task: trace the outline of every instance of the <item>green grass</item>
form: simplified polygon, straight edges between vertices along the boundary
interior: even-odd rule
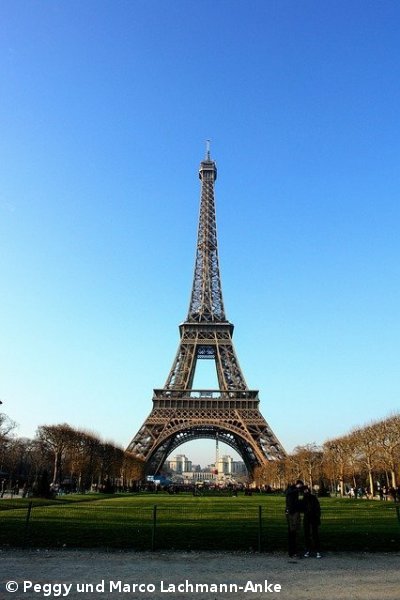
[[[285,551],[287,536],[283,497],[260,495],[231,497],[151,494],[105,496],[96,494],[62,496],[54,500],[34,500],[28,525],[27,518],[29,499],[0,500],[0,546],[99,548],[144,550],[157,549],[198,550],[258,550],[261,545],[262,552]],[[321,538],[324,551],[400,551],[400,527],[394,503],[377,501],[325,498],[321,500],[322,514]],[[157,505],[155,530],[153,524],[154,505]],[[259,528],[259,509],[261,505],[261,532]]]

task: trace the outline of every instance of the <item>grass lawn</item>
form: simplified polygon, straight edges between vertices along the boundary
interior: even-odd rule
[[[171,495],[161,493],[109,496],[94,494],[61,496],[53,500],[33,499],[29,522],[27,523],[29,499],[0,500],[0,546],[57,547],[128,549],[140,550],[163,549],[190,550],[258,550],[270,552],[286,550],[286,527],[283,496],[254,495],[233,497],[219,496],[194,497],[188,494]],[[333,551],[400,551],[400,526],[394,502],[387,502],[333,498],[321,498],[322,516],[321,537],[323,549]]]

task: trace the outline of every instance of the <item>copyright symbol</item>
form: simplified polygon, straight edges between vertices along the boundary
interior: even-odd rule
[[[6,584],[6,589],[7,591],[12,593],[17,591],[18,589],[18,583],[15,581],[8,581]]]

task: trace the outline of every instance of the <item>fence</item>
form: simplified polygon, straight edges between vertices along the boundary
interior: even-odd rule
[[[231,550],[269,552],[286,550],[287,537],[283,498],[256,498],[251,501],[244,499],[211,499],[202,498],[190,500],[183,498],[169,502],[168,498],[146,497],[138,500],[126,498],[96,499],[91,498],[86,501],[45,504],[29,500],[0,501],[0,546],[47,548],[93,548],[126,549],[149,551],[166,549],[181,550]],[[323,498],[321,536],[325,550],[400,551],[400,508],[393,503],[358,501],[338,501]]]

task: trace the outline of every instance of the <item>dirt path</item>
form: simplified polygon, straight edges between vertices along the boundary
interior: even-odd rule
[[[238,600],[250,598],[255,600],[273,597],[285,600],[400,600],[400,554],[368,554],[328,555],[319,560],[314,558],[292,560],[283,555],[266,555],[239,553],[137,553],[129,552],[113,553],[86,551],[5,551],[0,552],[0,600],[27,600],[43,598],[67,598],[71,600],[86,598],[95,600],[136,598],[146,600],[175,599],[212,600],[227,598]],[[6,582],[11,590],[18,586],[18,591],[7,591]]]

